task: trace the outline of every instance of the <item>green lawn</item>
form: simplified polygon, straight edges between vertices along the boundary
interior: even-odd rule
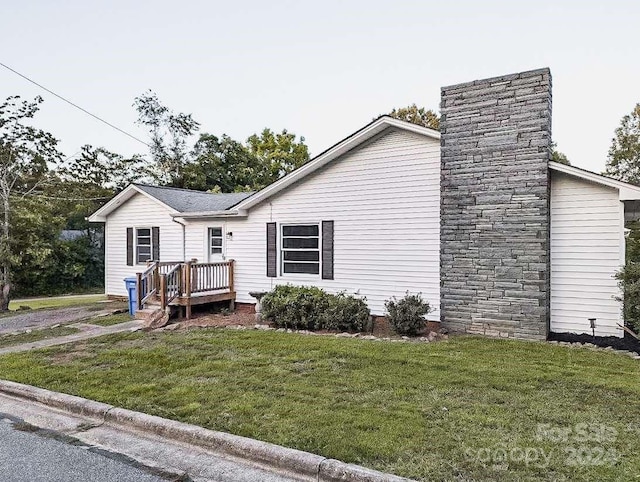
[[[85,323],[93,325],[105,326],[109,326],[126,322],[131,321],[133,318],[127,313],[116,314],[92,318],[82,321]]]
[[[24,332],[19,334],[13,335],[8,334],[4,335],[0,335],[0,348],[26,343],[28,343],[54,337],[64,336],[77,333],[81,330],[75,328],[66,326],[59,326],[59,327],[34,330],[29,333]]]
[[[270,332],[213,330],[179,332],[118,334],[71,345],[0,357],[0,377],[94,399],[124,407],[288,446],[418,479],[467,481],[474,480],[640,480],[640,363],[625,356],[539,343],[462,337],[431,344],[390,343]],[[546,424],[557,431],[540,437],[538,424]],[[586,423],[562,440],[561,430],[575,429],[578,423]],[[594,441],[597,434],[608,436]],[[549,461],[543,461],[541,449]]]
[[[50,297],[12,300],[9,305],[9,310],[16,310],[21,306],[27,306],[32,309],[51,308],[58,308],[85,305],[90,305],[95,304],[100,301],[106,300],[106,296],[103,294],[97,294],[95,295],[89,295]]]

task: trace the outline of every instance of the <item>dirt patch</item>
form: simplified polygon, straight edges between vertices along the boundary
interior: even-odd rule
[[[176,320],[176,322],[169,325],[164,329],[183,329],[196,328],[219,327],[238,326],[236,325],[247,326],[252,326],[256,323],[254,314],[245,312],[238,311],[228,314],[217,313],[203,314],[189,320]]]
[[[49,357],[49,362],[53,365],[67,365],[72,362],[80,358],[89,358],[93,356],[91,352],[87,350],[79,349],[75,349],[74,346],[74,350],[69,352],[57,353]]]
[[[574,343],[590,343],[603,348],[610,347],[617,350],[624,350],[634,352],[640,355],[640,341],[639,341],[627,334],[622,338],[612,336],[606,337],[593,336],[586,334],[556,333],[549,333],[549,341],[560,341]]]

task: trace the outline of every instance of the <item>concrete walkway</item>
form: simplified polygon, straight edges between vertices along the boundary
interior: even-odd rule
[[[53,346],[76,342],[85,340],[105,335],[129,331],[136,331],[141,329],[144,325],[142,321],[138,320],[131,321],[109,326],[103,326],[93,325],[89,323],[77,323],[64,325],[82,330],[78,333],[64,336],[45,339],[27,343],[0,348],[0,355],[26,351]]]

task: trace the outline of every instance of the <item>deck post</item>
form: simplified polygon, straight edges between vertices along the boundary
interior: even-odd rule
[[[139,310],[143,309],[142,302],[142,274],[143,273],[139,272],[135,274],[137,279],[136,286],[136,295],[137,309],[140,309]]]
[[[167,303],[166,304],[167,286],[166,275],[161,273],[160,278],[160,300],[161,306],[163,310],[166,309]]]
[[[156,296],[159,292],[160,290],[160,286],[159,273],[160,275],[159,266],[159,262],[154,263],[154,273],[153,277],[154,283],[154,288],[156,291]]]
[[[191,315],[191,303],[192,275],[191,262],[189,261],[184,264],[184,280],[185,284],[184,288],[186,300],[186,306],[185,310],[187,319],[190,319]]]
[[[234,287],[234,274],[235,260],[231,259],[228,263],[228,278],[229,292],[233,294],[235,290]],[[229,307],[231,311],[235,311],[235,294],[230,300]]]

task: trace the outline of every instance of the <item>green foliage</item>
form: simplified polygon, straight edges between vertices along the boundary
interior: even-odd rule
[[[204,191],[223,192],[245,191],[255,188],[255,173],[257,166],[257,159],[240,143],[225,135],[218,137],[214,135],[205,133],[200,136],[191,153],[191,160],[184,165],[181,176],[174,178],[170,185],[184,188]]]
[[[551,159],[552,161],[567,165],[571,165],[571,164],[568,158],[564,153],[560,152],[557,148],[557,143],[553,142],[551,148]]]
[[[623,298],[619,299],[623,304],[624,323],[637,333],[640,333],[640,262],[628,261],[622,269],[616,273],[616,278],[623,294]]]
[[[626,262],[624,267],[616,273],[616,277],[623,296],[617,300],[623,303],[623,312],[625,324],[637,333],[640,333],[640,222],[635,222],[626,226],[631,230],[626,240]]]
[[[366,304],[366,300],[342,292],[335,295],[328,295],[328,305],[323,315],[321,324],[323,329],[339,331],[351,331],[362,332],[367,328],[370,318],[370,311]]]
[[[152,172],[154,179],[163,184],[168,184],[181,177],[183,168],[189,159],[189,149],[188,144],[189,138],[199,130],[200,124],[192,118],[191,114],[176,113],[162,104],[154,92],[148,91],[135,99],[134,106],[138,114],[137,123],[147,127],[151,136],[150,150],[153,161]]]
[[[394,297],[386,301],[385,305],[391,325],[398,334],[405,335],[414,336],[424,329],[426,325],[425,315],[431,312],[432,310],[428,302],[424,301],[420,293],[414,294],[407,292],[405,296],[399,300]]]
[[[439,130],[440,124],[440,117],[436,112],[430,109],[426,109],[423,107],[418,107],[415,103],[409,106],[401,108],[394,108],[388,115],[394,118],[426,127],[437,130]]]
[[[615,134],[608,155],[605,174],[621,180],[635,184],[640,184],[640,103],[635,106],[630,114],[624,116],[621,121],[620,126],[615,130]]]
[[[271,320],[276,326],[285,328],[307,330],[337,330],[362,331],[368,322],[370,313],[364,301],[355,297],[344,294],[332,295],[317,287],[280,285],[262,298],[262,313],[265,318]]]
[[[308,147],[304,143],[304,136],[297,142],[295,134],[289,132],[285,129],[280,133],[275,133],[266,127],[260,135],[255,134],[249,137],[246,143],[248,152],[257,159],[257,167],[252,185],[252,188],[257,190],[267,186],[290,172],[306,163],[309,159]]]
[[[32,119],[38,111],[43,98],[37,97],[33,102],[21,101],[19,97],[10,97],[0,105],[0,208],[2,212],[0,218],[0,310],[5,312],[8,308],[13,280],[13,269],[19,266],[23,267],[23,255],[16,250],[22,250],[38,262],[43,263],[50,252],[46,244],[32,236],[33,245],[23,243],[13,232],[21,229],[26,232],[20,221],[20,214],[30,225],[37,224],[37,231],[43,233],[42,222],[43,217],[41,212],[32,213],[28,206],[31,202],[30,196],[42,185],[46,185],[50,178],[49,166],[56,165],[62,156],[57,149],[57,140],[49,133],[31,126]]]
[[[175,113],[161,103],[156,94],[148,92],[136,98],[134,105],[138,113],[138,123],[147,127],[151,136],[150,153],[153,161],[151,166],[146,166],[140,156],[127,160],[107,152],[97,152],[103,157],[109,158],[111,166],[116,161],[126,167],[132,166],[134,175],[148,174],[160,184],[196,190],[218,192],[260,190],[309,160],[308,149],[302,137],[298,141],[296,135],[285,130],[279,133],[265,127],[261,133],[250,136],[244,144],[224,134],[220,137],[207,133],[202,133],[191,148],[190,139],[199,130],[200,124],[192,118],[191,114]]]

